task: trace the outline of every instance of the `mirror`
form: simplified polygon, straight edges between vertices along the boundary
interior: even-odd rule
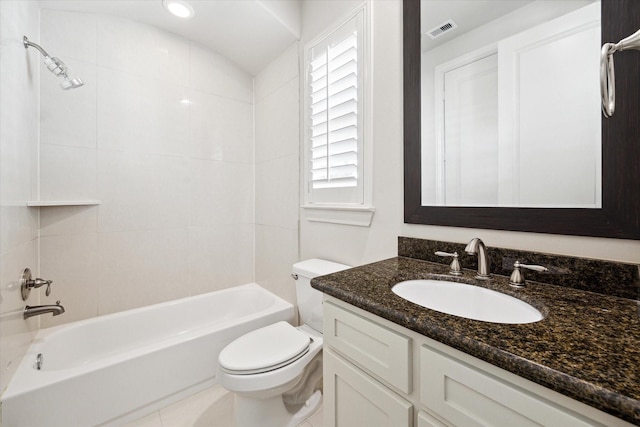
[[[565,115],[563,98],[552,101],[555,90],[566,84],[554,82],[541,88],[540,80],[529,88],[520,84],[537,72],[526,72],[529,77],[518,76],[508,84],[493,80],[490,92],[505,93],[500,87],[514,86],[546,105],[530,108],[528,103],[518,101],[507,109],[489,108],[483,103],[470,107],[488,115],[493,127],[488,132],[485,122],[472,121],[464,124],[466,134],[480,134],[493,145],[493,149],[471,150],[468,145],[479,144],[478,139],[449,146],[431,137],[438,126],[444,132],[444,120],[436,120],[433,88],[448,78],[447,70],[460,70],[458,64],[472,63],[490,56],[481,49],[491,44],[501,66],[500,40],[488,41],[475,33],[455,45],[450,39],[428,50],[431,54],[422,55],[420,0],[404,0],[405,222],[410,223],[636,239],[640,239],[638,190],[640,170],[631,158],[639,159],[640,150],[635,143],[639,129],[637,114],[639,103],[637,73],[640,64],[638,52],[616,59],[616,74],[620,96],[624,97],[625,112],[614,119],[601,120],[597,69],[582,73],[575,69],[566,74],[586,74],[586,79],[594,81],[595,107],[588,106],[582,119],[571,110],[564,117],[573,124],[562,131],[552,124],[556,116]],[[547,23],[591,8],[590,13],[601,14],[601,30],[590,30],[586,37],[596,44],[593,51],[599,51],[602,39],[616,41],[636,31],[640,7],[631,0],[602,0],[600,5],[591,1],[572,0],[573,9],[517,33],[537,32],[541,40],[557,39],[558,25],[549,27]],[[520,147],[505,149],[502,141],[490,135],[514,135],[514,128],[521,130],[522,118],[512,113],[536,109],[548,112],[546,117],[524,118],[533,123],[545,123],[546,136],[574,147],[582,157],[577,167],[567,155],[571,150],[541,155],[537,151],[547,151],[550,147],[539,148],[537,144],[544,136],[518,134]],[[465,100],[455,106],[453,116],[466,117],[467,99],[479,98],[484,101],[489,98],[484,92],[477,96],[471,88],[464,97],[457,93],[453,98]],[[518,7],[502,14],[510,15],[544,2],[478,2],[472,3],[508,3]],[[577,177],[561,192],[558,183],[564,169]],[[427,15],[434,19],[436,32],[448,18],[432,12]],[[476,75],[485,76],[496,64],[480,64]],[[466,82],[473,71],[464,75],[452,75],[454,90],[457,82]],[[452,161],[441,153],[446,151],[466,154]],[[510,150],[507,160],[487,154],[492,151],[505,152]],[[464,2],[428,0],[429,9],[439,3],[455,4]],[[589,139],[591,151],[574,145]],[[534,64],[549,62],[533,58],[517,58]],[[481,170],[469,169],[469,163],[485,163]],[[543,169],[549,164],[561,173],[555,175]],[[506,190],[501,189],[497,177],[505,176]],[[443,158],[454,165],[449,176]],[[520,157],[512,155],[522,149],[522,140],[531,145],[518,153]],[[430,73],[434,83],[420,84]],[[446,103],[440,116],[451,116]],[[460,47],[474,45],[471,53],[462,51]],[[493,16],[490,21],[502,23],[505,18]],[[453,120],[452,129],[460,129],[460,121]],[[570,133],[579,126],[583,137]],[[576,198],[569,197],[567,191],[584,195]],[[502,32],[513,24],[503,24],[497,32]],[[479,188],[498,187],[483,193]],[[454,178],[469,175],[456,184]],[[509,42],[512,46],[514,35],[508,35]],[[446,185],[437,189],[438,180]],[[546,199],[539,197],[544,194],[553,196]],[[435,77],[437,66],[441,77]],[[423,70],[429,62],[431,70]],[[535,157],[543,163],[534,163]]]
[[[566,207],[601,208],[601,147],[599,74],[600,66],[600,3],[596,0],[533,1],[529,0],[421,0],[421,16],[422,176],[422,204],[442,206]]]

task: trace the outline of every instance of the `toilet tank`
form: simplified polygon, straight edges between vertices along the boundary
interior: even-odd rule
[[[295,263],[292,270],[294,277],[297,277],[296,282],[296,293],[301,323],[305,324],[322,333],[322,293],[311,287],[310,282],[312,278],[340,271],[351,268],[350,266],[319,259],[311,259]]]

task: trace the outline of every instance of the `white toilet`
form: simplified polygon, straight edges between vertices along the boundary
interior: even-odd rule
[[[345,265],[318,259],[311,259],[293,264],[293,276],[296,281],[296,294],[302,326],[294,327],[283,321],[250,332],[234,340],[220,352],[218,362],[218,377],[221,385],[234,393],[234,419],[236,427],[294,427],[314,412],[321,403],[322,353],[322,293],[312,288],[309,283],[312,278],[350,268]]]

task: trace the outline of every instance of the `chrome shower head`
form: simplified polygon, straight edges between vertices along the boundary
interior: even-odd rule
[[[44,57],[44,62],[48,70],[52,72],[54,75],[62,77],[65,80],[59,85],[63,90],[74,89],[83,86],[84,82],[80,79],[73,79],[68,77],[67,73],[68,69],[64,63],[58,58],[52,57],[41,47],[37,44],[29,41],[27,37],[23,35],[23,44],[25,48],[32,47],[36,48]]]
[[[76,79],[78,78],[71,79],[65,75],[64,77],[64,81],[60,84],[60,87],[64,90],[74,89],[80,87],[84,85],[84,82],[80,79]]]

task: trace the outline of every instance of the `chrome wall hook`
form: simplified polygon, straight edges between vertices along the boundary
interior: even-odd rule
[[[640,50],[640,29],[637,32],[617,43],[604,43],[601,49],[600,68],[600,83],[602,106],[603,115],[607,118],[612,116],[615,110],[615,79],[613,55],[616,51],[631,50]]]

